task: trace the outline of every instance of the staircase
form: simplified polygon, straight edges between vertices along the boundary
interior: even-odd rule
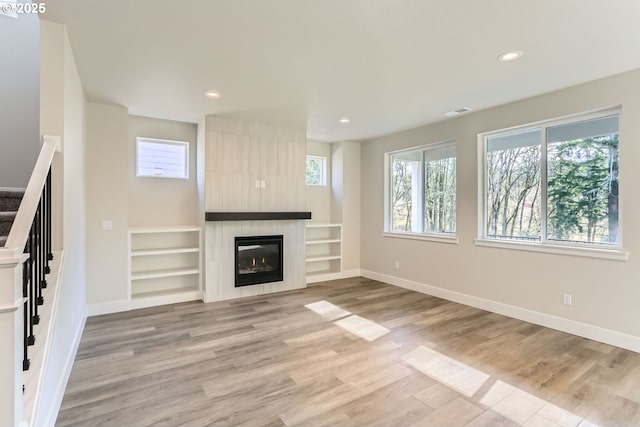
[[[24,194],[24,189],[6,189],[0,188],[0,247],[4,247],[10,230],[15,218],[22,199]]]

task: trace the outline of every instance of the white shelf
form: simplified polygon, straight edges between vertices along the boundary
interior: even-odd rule
[[[157,278],[174,277],[178,276],[199,274],[199,268],[194,268],[192,269],[169,269],[159,270],[140,272],[136,272],[131,274],[131,280],[141,280]]]
[[[131,257],[138,256],[143,256],[164,255],[168,254],[189,253],[193,253],[201,251],[198,247],[192,247],[190,248],[172,248],[160,249],[140,250],[136,250],[131,252]]]
[[[307,263],[312,262],[335,260],[341,259],[343,257],[340,255],[327,255],[327,256],[307,257],[306,260]]]
[[[307,254],[306,258],[307,272],[307,282],[311,283],[316,281],[320,278],[327,277],[331,275],[339,274],[342,270],[342,225],[337,223],[308,223],[306,226],[306,244]]]
[[[182,289],[178,288],[177,289],[159,290],[160,291],[141,292],[132,294],[132,298],[136,299],[145,298],[151,298],[164,297],[168,296],[186,294],[192,294],[199,291],[192,289],[186,288]]]
[[[129,231],[132,234],[141,234],[164,233],[170,233],[193,232],[199,232],[200,228],[196,226],[180,226],[176,227],[144,227],[130,228]]]
[[[201,267],[200,262],[201,232],[199,227],[187,226],[173,227],[135,228],[129,230],[129,293],[133,309],[137,308],[193,300],[202,298],[201,285]]]
[[[310,240],[306,241],[306,245],[326,244],[337,243],[341,243],[341,240],[339,239],[319,239],[317,240]]]
[[[335,223],[307,223],[305,228],[326,228],[341,227],[342,225],[343,224]]]

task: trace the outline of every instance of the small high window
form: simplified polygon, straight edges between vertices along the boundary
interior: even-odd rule
[[[326,178],[326,158],[317,156],[308,155],[306,158],[306,184],[309,185],[323,186],[327,185]]]
[[[136,176],[141,177],[171,178],[184,179],[189,179],[188,157],[189,149],[189,142],[156,139],[139,137],[135,139],[137,144],[136,151],[137,155],[136,160]]]

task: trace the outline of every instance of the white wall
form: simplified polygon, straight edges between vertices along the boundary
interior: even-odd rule
[[[88,259],[89,273],[87,297],[90,314],[120,311],[128,307],[129,293],[128,266],[128,229],[134,227],[150,227],[192,225],[199,225],[201,212],[197,184],[197,124],[129,115],[126,107],[88,102],[87,125],[88,239]],[[136,177],[136,136],[185,141],[189,142],[190,168],[190,177],[186,180],[143,178]],[[112,221],[113,230],[101,230],[101,221]]]
[[[342,249],[342,271],[356,270],[360,268],[360,226],[361,204],[361,143],[351,141],[343,141],[332,144],[332,163],[333,167],[332,182],[332,199],[331,203],[332,217],[332,222],[343,224]]]
[[[62,236],[64,251],[64,261],[58,291],[58,302],[53,323],[49,356],[43,378],[40,410],[31,425],[38,426],[51,425],[58,411],[83,327],[86,314],[86,215],[85,158],[85,98],[64,26],[43,20],[41,24],[41,105],[42,133],[62,136],[62,153],[58,155],[56,172],[62,172],[62,180],[65,190],[63,197],[56,196],[55,201],[62,204],[63,219]]]
[[[40,24],[38,16],[23,14],[16,19],[0,15],[0,38],[2,42],[0,76],[0,147],[0,187],[26,188],[29,179],[40,149],[39,115],[40,111],[39,100],[40,68]],[[25,0],[19,2],[25,4]]]
[[[362,268],[380,278],[421,287],[426,291],[505,311],[511,310],[512,315],[537,320],[566,330],[581,331],[640,351],[640,287],[637,280],[640,275],[640,259],[637,255],[640,245],[640,198],[635,195],[635,185],[640,181],[640,169],[634,164],[640,157],[640,97],[637,89],[640,85],[640,69],[623,74],[408,131],[376,139],[362,144],[362,225],[361,232]],[[622,105],[620,120],[620,191],[622,203],[623,237],[625,249],[629,251],[629,261],[624,262],[580,257],[527,252],[476,246],[478,205],[477,164],[477,133],[613,106]],[[383,237],[383,156],[385,152],[450,139],[456,140],[458,145],[457,182],[457,228],[460,241],[458,245]],[[562,293],[573,294],[573,306],[563,306]],[[394,269],[394,260],[401,260],[401,269]]]
[[[128,136],[128,112],[126,107],[94,103],[87,103],[87,175],[87,256],[88,278],[87,299],[88,305],[128,300],[128,248],[127,244],[128,230],[128,175],[129,170],[128,155],[129,151]],[[101,221],[112,221],[112,230],[101,230]]]
[[[129,168],[128,202],[129,212],[129,227],[175,226],[182,225],[195,225],[199,223],[199,208],[196,166],[196,152],[197,124],[187,123],[136,116],[129,116],[128,124],[129,140],[128,158]],[[189,142],[189,179],[164,179],[145,177],[136,177],[136,137],[144,137],[175,140]]]
[[[312,218],[311,222],[327,223],[331,222],[331,203],[332,195],[331,186],[332,168],[331,153],[332,147],[330,143],[310,141],[307,141],[307,155],[317,156],[326,158],[326,175],[326,185],[320,186],[308,185],[306,188],[306,210],[312,212]]]

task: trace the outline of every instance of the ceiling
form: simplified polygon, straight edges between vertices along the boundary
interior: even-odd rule
[[[308,138],[321,141],[361,140],[445,119],[442,113],[463,107],[479,110],[640,67],[640,0],[165,0],[47,0],[44,18],[66,25],[82,83],[88,100],[127,106],[132,114],[194,122],[211,114],[307,129]],[[511,50],[523,50],[523,59],[509,63],[497,62],[498,55]],[[215,101],[203,95],[209,88],[219,91],[223,96]],[[348,125],[337,122],[343,116],[352,119]]]

